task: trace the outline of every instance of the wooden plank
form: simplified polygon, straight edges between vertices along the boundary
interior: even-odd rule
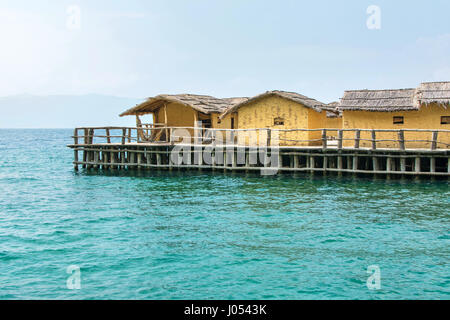
[[[327,131],[328,130],[324,129],[322,131],[322,147],[323,149],[327,149]]]

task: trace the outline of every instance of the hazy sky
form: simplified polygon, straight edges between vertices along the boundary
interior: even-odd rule
[[[450,80],[450,0],[410,1],[361,1],[325,1],[201,0],[165,1],[59,0],[49,1],[0,0],[0,96],[26,93],[43,95],[56,94],[81,94],[94,93],[139,98],[164,93],[201,93],[220,97],[235,96],[249,96],[274,89],[295,91],[326,102],[339,99],[345,89],[416,87],[420,81]],[[369,17],[366,11],[371,4],[381,9],[381,29],[369,29],[366,22]]]

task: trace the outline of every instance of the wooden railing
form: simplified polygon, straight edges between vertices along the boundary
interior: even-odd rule
[[[171,127],[146,125],[142,127],[86,127],[76,128],[73,135],[74,145],[110,144],[151,143],[170,143],[213,144],[220,143],[230,145],[247,145],[251,144],[247,136],[254,136],[258,145],[275,146],[314,146],[326,149],[341,149],[345,148],[360,149],[364,148],[374,150],[386,148],[390,149],[405,150],[415,149],[442,150],[450,150],[450,130],[430,129],[305,129],[275,129],[271,128],[255,129],[210,129],[191,127]],[[189,137],[179,134],[189,132]]]

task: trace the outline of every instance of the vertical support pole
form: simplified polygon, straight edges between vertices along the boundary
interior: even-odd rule
[[[126,128],[122,129],[122,145],[125,145],[126,137],[126,129],[124,129]]]
[[[137,149],[136,151],[137,153],[137,169],[141,169],[142,159],[142,153],[139,151],[142,151]]]
[[[327,131],[328,130],[324,129],[322,131],[322,147],[325,151],[327,148]],[[324,164],[325,162],[325,157],[324,159]]]
[[[399,149],[401,150],[405,150],[405,143],[404,132],[403,130],[399,130],[398,135]]]
[[[371,133],[372,139],[372,150],[376,150],[377,146],[376,137],[376,130],[372,129]]]
[[[433,131],[432,133],[432,137],[431,150],[436,150],[437,146],[438,132],[439,131]]]
[[[83,162],[84,162],[82,166],[84,168],[88,167],[87,166],[85,162],[89,161],[88,160],[88,152],[86,150],[86,146],[88,143],[88,129],[84,129],[84,143],[83,158]]]
[[[358,129],[356,129],[355,134],[355,143],[354,147],[355,149],[359,149],[360,145],[360,130]]]
[[[435,171],[436,173],[436,158],[432,156],[430,159],[430,172],[434,173]]]
[[[149,151],[147,147],[145,150],[145,153],[146,151],[145,156],[147,165],[151,165],[151,153],[147,152]],[[150,169],[150,166],[147,166],[147,169]]]
[[[77,172],[78,170],[78,136],[78,130],[76,127],[74,130],[74,168]]]
[[[406,158],[402,157],[400,159],[400,171],[402,172],[406,172]]]
[[[347,155],[347,170],[353,169],[352,168],[352,160],[350,155]]]
[[[299,157],[298,155],[294,155],[293,158],[293,167],[295,168],[299,168]]]
[[[111,143],[110,130],[109,128],[106,128],[106,132],[107,142],[109,144]]]
[[[337,158],[337,170],[338,168],[340,173],[343,168],[343,159],[342,155],[339,155]]]
[[[311,154],[310,159],[309,165],[310,169],[315,169],[315,159],[313,155],[312,156]],[[311,172],[314,172],[314,170],[311,170]]]
[[[159,150],[155,150],[159,152],[157,153],[156,154],[156,163],[158,167],[161,166],[161,153],[160,155]]]
[[[266,145],[268,149],[270,145],[271,147],[271,130],[269,127],[267,130],[267,138]]]
[[[324,172],[326,172],[328,168],[328,160],[329,160],[327,155],[325,154],[323,154],[323,168]]]
[[[168,105],[164,104],[164,112],[165,120],[165,124],[166,130],[165,128],[166,134],[166,142],[169,142],[169,138],[168,125],[167,108],[167,106]]]
[[[414,168],[415,166],[415,172],[417,173],[421,172],[421,161],[420,157],[416,157],[415,159],[415,163]]]
[[[374,156],[373,158],[372,156],[373,170],[374,171],[378,171],[379,169],[378,162],[378,158]]]
[[[355,154],[353,157],[353,163],[352,170],[354,171],[358,170],[358,156]]]
[[[391,172],[392,170],[392,159],[389,157],[387,157],[386,160],[386,170],[387,172]]]
[[[342,130],[338,130],[338,149],[339,151],[342,150],[343,146],[343,132]]]
[[[131,143],[132,130],[130,127],[128,130],[128,143]]]

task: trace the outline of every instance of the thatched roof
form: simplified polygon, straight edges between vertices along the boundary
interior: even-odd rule
[[[276,90],[272,91],[268,91],[264,93],[248,99],[228,108],[225,113],[222,114],[220,118],[222,118],[228,114],[234,112],[241,107],[249,104],[253,102],[264,98],[270,96],[277,96],[300,104],[308,108],[310,108],[318,112],[322,112],[322,108],[325,104],[316,100],[294,92],[289,92],[283,91]]]
[[[340,110],[377,111],[389,111],[391,112],[409,110],[418,110],[418,106],[414,102],[415,89],[398,89],[396,90],[363,90],[345,91],[343,98],[341,100],[339,107]]]
[[[426,105],[433,103],[436,103],[446,107],[450,104],[450,82],[427,82],[421,84],[417,89],[416,94],[416,98],[418,103]]]
[[[450,103],[450,82],[427,82],[421,84],[415,89],[378,90],[363,90],[345,91],[344,95],[339,106],[339,110],[375,111],[393,112],[398,111],[419,110],[421,106],[436,103],[446,108]]]
[[[331,102],[322,107],[323,110],[326,110],[326,116],[329,118],[335,118],[342,117],[342,113],[339,109],[339,102]]]
[[[123,112],[120,116],[135,115],[139,115],[149,113],[154,111],[168,103],[178,103],[192,108],[205,114],[214,113],[222,113],[228,108],[236,104],[247,100],[247,98],[229,98],[221,99],[210,96],[189,94],[178,94],[172,95],[164,94],[149,98],[144,102]]]

